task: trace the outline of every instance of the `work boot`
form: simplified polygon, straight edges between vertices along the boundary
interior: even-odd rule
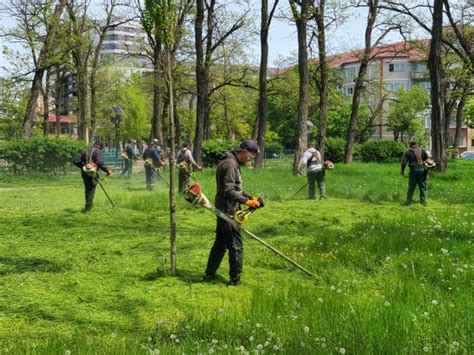
[[[80,211],[83,213],[87,213],[91,211],[91,208],[84,208]]]
[[[232,279],[228,281],[227,286],[237,286],[241,284],[241,281],[238,279]]]
[[[325,200],[328,198],[324,196],[322,196],[321,195],[320,200]]]
[[[215,277],[216,276],[212,275],[207,274],[203,277],[202,281],[205,282],[210,282],[214,281]]]
[[[425,201],[422,201],[420,202],[421,204],[422,205],[426,207],[427,206],[427,202]]]

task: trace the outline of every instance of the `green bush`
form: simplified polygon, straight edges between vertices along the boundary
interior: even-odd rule
[[[71,162],[74,155],[87,148],[85,143],[66,139],[54,138],[45,138],[22,139],[13,140],[0,143],[0,158],[6,160],[9,166],[15,174],[22,174],[32,172],[38,172],[52,174],[64,174],[67,164]]]
[[[370,141],[362,145],[360,152],[361,157],[362,161],[367,162],[389,162],[399,160],[401,159],[406,149],[405,143],[395,141],[373,140],[375,141]]]
[[[331,138],[327,138],[325,148],[325,160],[330,160],[333,162],[343,162],[346,141],[345,139],[338,137],[333,137]]]
[[[207,140],[203,142],[202,151],[202,161],[205,166],[215,166],[219,161],[224,154],[230,151],[234,147],[238,146],[239,142],[231,140],[225,139],[210,139],[212,140]]]

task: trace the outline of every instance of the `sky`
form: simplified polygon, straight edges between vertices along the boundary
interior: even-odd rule
[[[277,67],[283,58],[292,58],[285,61],[286,65],[292,64],[296,63],[297,53],[297,44],[296,29],[295,25],[284,19],[280,16],[272,20],[269,35],[269,67]],[[329,54],[334,54],[358,48],[362,48],[365,29],[366,13],[364,10],[354,11],[351,14],[351,18],[341,26],[330,32],[327,46]],[[259,52],[259,36],[255,36],[249,51],[252,54],[253,60],[258,66]],[[0,13],[0,26],[10,27],[14,25],[13,21]],[[386,38],[388,42],[393,42],[400,40],[399,36],[393,35]],[[287,7],[287,2],[283,1],[280,1],[280,9],[279,16],[285,10],[281,7]],[[0,66],[7,65],[6,60],[0,51]],[[2,39],[1,46],[6,45],[13,46]],[[5,73],[0,70],[0,75]],[[18,49],[18,45],[12,47]]]

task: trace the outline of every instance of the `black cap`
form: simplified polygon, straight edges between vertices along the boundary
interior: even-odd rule
[[[233,150],[237,152],[240,151],[245,150],[252,153],[257,154],[258,154],[259,150],[259,146],[258,146],[257,142],[256,142],[252,140],[244,140],[238,147]]]

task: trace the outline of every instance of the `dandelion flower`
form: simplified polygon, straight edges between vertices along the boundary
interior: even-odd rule
[[[215,344],[219,343],[218,342],[218,340],[216,339],[212,339],[212,343]]]
[[[341,354],[345,354],[346,352],[345,348],[341,347],[339,350],[340,355]]]
[[[71,351],[69,350],[65,350],[65,355],[70,355],[71,353]],[[8,350],[6,352],[9,350],[5,349],[6,350]]]
[[[209,355],[210,354],[214,353],[214,349],[213,348],[209,348],[208,351]]]
[[[306,334],[309,333],[309,329],[310,330],[308,326],[305,326],[304,329],[304,331]]]
[[[261,324],[260,323],[256,323],[256,327],[259,328],[261,327]]]
[[[336,288],[333,284],[330,288],[330,290],[335,291],[336,289]]]
[[[438,303],[438,301],[436,300],[432,300],[431,304],[432,302],[432,305],[437,305]]]
[[[263,345],[262,344],[258,344],[256,347],[257,350],[259,350],[263,349]]]
[[[170,337],[170,339],[174,340],[175,339],[178,337],[174,334],[171,334]]]
[[[254,338],[255,337],[251,336],[248,338],[249,342],[253,342]]]
[[[428,346],[424,346],[426,347],[423,347],[423,351],[425,352],[429,352],[430,350]]]
[[[322,298],[318,298],[318,301],[321,303],[323,303],[323,299]]]
[[[454,347],[458,347],[459,346],[459,342],[455,341],[453,341],[452,346]]]
[[[390,302],[386,301],[384,302],[384,306],[388,307],[389,305],[390,307]]]

